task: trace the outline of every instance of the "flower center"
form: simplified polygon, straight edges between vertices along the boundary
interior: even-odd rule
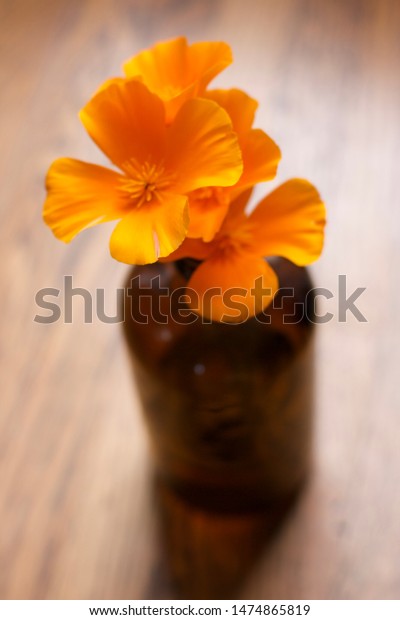
[[[253,238],[251,225],[246,223],[236,227],[234,226],[229,226],[225,225],[224,229],[218,233],[215,239],[218,250],[223,253],[232,251],[238,251],[251,248],[253,244]]]
[[[122,190],[128,193],[137,208],[155,201],[161,202],[161,193],[167,190],[171,184],[174,177],[166,171],[164,165],[159,163],[155,164],[149,162],[139,163],[134,158],[122,164],[122,168],[126,175],[122,183]]]
[[[198,204],[206,208],[211,208],[217,205],[228,205],[229,201],[229,195],[226,188],[216,187],[205,187],[194,190],[190,193],[191,201],[194,201]]]

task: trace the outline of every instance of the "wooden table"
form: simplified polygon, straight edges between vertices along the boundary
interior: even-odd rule
[[[1,275],[0,562],[0,595],[4,598],[177,598],[181,597],[284,598],[396,598],[400,596],[400,350],[398,268],[400,261],[400,124],[400,3],[396,0],[207,0],[174,2],[170,0],[36,0],[1,1],[1,62]],[[81,301],[75,300],[73,322],[44,325],[34,322],[36,292],[45,287],[63,288],[63,276],[72,274],[74,286],[104,289],[110,314],[115,306],[116,288],[122,284],[127,268],[108,257],[109,225],[84,233],[68,247],[56,241],[41,221],[44,174],[52,159],[65,155],[102,163],[103,159],[80,126],[76,113],[104,78],[119,74],[121,62],[139,49],[180,33],[193,40],[224,39],[232,44],[236,61],[216,82],[223,86],[238,85],[260,100],[257,123],[275,138],[284,151],[278,182],[293,176],[309,177],[318,186],[330,210],[325,255],[313,269],[316,283],[335,292],[335,299],[321,303],[321,309],[335,313],[332,321],[319,327],[318,348],[317,432],[314,474],[300,501],[278,530],[271,534],[260,517],[216,517],[188,508],[164,492],[154,499],[146,440],[119,326],[84,322]],[[346,274],[348,289],[367,287],[357,304],[369,322],[339,321],[336,294],[339,274]]]

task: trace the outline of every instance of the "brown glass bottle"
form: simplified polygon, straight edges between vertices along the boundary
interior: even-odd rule
[[[310,462],[313,408],[313,323],[314,300],[308,272],[283,259],[274,259],[274,268],[278,274],[281,290],[265,313],[240,324],[207,323],[192,313],[185,318],[184,304],[178,302],[190,271],[190,263],[166,263],[134,268],[127,281],[124,330],[134,366],[136,381],[142,401],[145,420],[150,434],[158,476],[188,501],[213,510],[238,511],[278,507],[285,504],[296,492],[306,478]]]

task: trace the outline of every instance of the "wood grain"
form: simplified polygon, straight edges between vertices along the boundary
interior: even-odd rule
[[[400,594],[400,393],[398,386],[400,351],[398,268],[400,256],[399,164],[400,148],[400,4],[395,0],[280,0],[119,1],[105,0],[3,0],[0,5],[1,57],[0,168],[2,172],[0,246],[1,311],[0,524],[0,596],[4,598],[178,598],[182,596],[250,598],[398,598]],[[35,293],[44,287],[62,288],[64,275],[72,274],[75,286],[105,289],[107,307],[112,313],[117,287],[122,284],[128,270],[107,256],[108,225],[85,233],[68,247],[56,241],[41,222],[44,174],[52,159],[64,155],[101,163],[103,159],[82,130],[76,113],[104,78],[120,73],[120,63],[145,45],[183,33],[191,39],[225,39],[232,44],[236,61],[217,82],[222,86],[239,85],[261,101],[257,121],[282,146],[283,158],[278,181],[297,175],[313,179],[329,206],[329,222],[325,254],[313,270],[317,284],[335,291],[335,299],[321,303],[321,310],[333,311],[334,319],[318,329],[318,416],[314,475],[297,505],[277,530],[258,518],[215,517],[188,508],[162,490],[153,489],[148,449],[119,325],[83,322],[82,305],[75,299],[73,324],[38,325],[33,319],[36,313]],[[336,293],[339,274],[347,274],[348,288],[367,287],[358,304],[369,322],[339,322]]]

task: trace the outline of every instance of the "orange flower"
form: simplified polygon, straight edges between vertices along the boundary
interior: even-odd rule
[[[240,150],[228,114],[214,102],[201,99],[192,99],[183,104],[172,123],[166,127],[164,106],[161,100],[138,80],[114,80],[100,90],[79,114],[90,136],[121,172],[106,169],[100,166],[65,158],[55,161],[49,170],[46,182],[48,193],[44,208],[44,219],[59,239],[68,242],[81,230],[102,222],[120,219],[111,236],[110,249],[113,257],[123,262],[134,264],[154,263],[158,258],[167,256],[181,244],[187,233],[189,222],[187,193],[203,187],[232,185],[239,179],[243,168]]]
[[[229,46],[223,42],[198,42],[189,46],[185,37],[179,37],[172,40],[158,43],[150,49],[142,51],[124,64],[124,70],[127,77],[139,79],[145,84],[150,91],[158,95],[165,104],[167,124],[173,119],[184,102],[192,98],[201,96],[210,81],[232,62],[232,54]]]
[[[271,301],[278,288],[278,280],[274,271],[265,260],[264,256],[282,256],[301,266],[309,264],[318,258],[322,250],[325,219],[325,208],[316,189],[307,180],[293,179],[283,184],[261,201],[249,216],[244,211],[252,190],[245,191],[232,204],[220,230],[212,242],[206,243],[198,239],[186,239],[182,245],[168,260],[190,257],[203,261],[193,273],[187,284],[191,308],[200,314],[217,321],[232,322],[242,321],[262,311]],[[194,290],[194,296],[189,293]]]
[[[189,195],[190,201],[190,223],[188,236],[195,238],[201,237],[206,242],[211,241],[221,225],[226,215],[231,201],[247,188],[264,181],[268,181],[274,178],[281,155],[279,148],[270,137],[261,130],[252,128],[258,102],[239,89],[207,91],[204,97],[220,105],[229,115],[238,138],[243,160],[243,172],[237,183],[229,188],[215,187],[202,188],[193,192]]]
[[[278,146],[261,130],[252,128],[254,118],[258,103],[244,92],[237,89],[206,91],[207,84],[223,69],[231,63],[232,55],[229,46],[222,42],[205,42],[188,45],[186,38],[180,37],[170,41],[159,43],[150,49],[143,51],[125,63],[124,68],[127,77],[142,81],[149,89],[163,100],[166,110],[167,122],[174,118],[182,104],[189,99],[197,97],[206,98],[217,103],[229,114],[242,151],[244,168],[241,178],[231,191],[225,188],[212,186],[199,189],[190,194],[190,224],[187,236],[211,241],[218,230],[226,214],[231,200],[247,187],[274,178],[281,154]]]

